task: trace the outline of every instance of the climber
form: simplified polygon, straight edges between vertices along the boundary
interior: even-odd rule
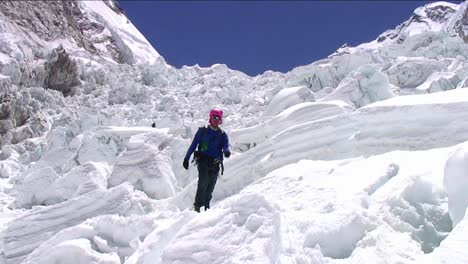
[[[228,135],[218,126],[222,124],[223,111],[218,109],[214,109],[210,111],[209,118],[209,125],[204,127],[200,127],[196,133],[183,161],[183,167],[188,170],[190,157],[194,152],[194,159],[198,167],[198,185],[194,205],[194,210],[200,213],[200,208],[204,205],[205,211],[209,209],[213,191],[219,174],[220,167],[223,174],[224,169],[223,164],[223,156],[229,159],[231,152],[230,154]]]

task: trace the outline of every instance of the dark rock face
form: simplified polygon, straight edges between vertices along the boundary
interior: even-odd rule
[[[377,42],[382,42],[388,39],[394,39],[399,36],[401,31],[406,27],[408,23],[404,22],[406,23],[401,24],[398,26],[393,30],[388,30],[386,31],[377,38]]]
[[[0,11],[14,23],[27,30],[34,33],[41,38],[47,41],[53,40],[65,36],[72,36],[76,34],[74,31],[79,28],[76,21],[81,14],[80,10],[77,5],[76,1],[2,1],[0,4]]]
[[[426,13],[428,18],[435,22],[443,23],[448,21],[452,15],[456,12],[456,10],[450,7],[446,6],[437,6],[430,8],[426,8]]]
[[[463,38],[464,42],[467,43],[468,43],[468,35],[466,31],[463,29],[468,27],[468,8],[466,8],[460,20],[457,21],[454,26],[455,30],[460,37]]]
[[[69,54],[61,47],[59,47],[52,52],[50,60],[45,64],[45,74],[44,87],[50,89],[56,90],[62,92],[64,96],[73,95],[74,93],[74,88],[80,84],[78,71],[78,67],[76,62],[70,58]]]
[[[392,30],[388,30],[379,36],[377,39],[378,42],[382,42],[388,39],[397,39],[397,43],[401,43],[405,40],[406,36],[402,32],[412,24],[415,23],[428,23],[427,20],[430,20],[440,24],[447,23],[451,18],[456,11],[456,10],[448,6],[442,5],[438,5],[430,7],[424,7],[424,10],[427,16],[421,16],[417,14],[413,14],[409,20],[401,24]],[[463,27],[459,25],[459,31],[455,25],[455,27],[456,32],[463,38],[463,30],[460,30]],[[467,25],[466,11],[465,9],[465,18],[456,22]]]
[[[0,120],[4,120],[8,119],[12,116],[12,112],[13,112],[12,106],[14,102],[11,101],[13,100],[10,95],[11,94],[2,94],[4,95],[0,95],[0,101],[1,105],[0,110]],[[3,131],[1,127],[0,128],[0,133]]]
[[[34,33],[40,38],[46,41],[50,41],[60,39],[72,39],[76,42],[78,46],[95,55],[106,55],[118,62],[121,62],[121,54],[114,41],[109,35],[101,34],[106,27],[90,19],[80,9],[78,0],[56,1],[28,1],[2,0],[0,3],[0,11],[9,21],[22,29],[26,35],[30,32]],[[113,9],[121,13],[118,2],[104,2]],[[106,46],[107,51],[98,50],[94,44],[100,44],[108,42]]]
[[[16,143],[25,138],[31,137],[28,134],[32,135],[31,131],[25,128],[24,131],[14,131],[15,128],[20,127],[26,124],[28,120],[31,116],[31,109],[22,105],[17,102],[17,98],[11,94],[5,93],[0,96],[1,107],[0,108],[0,137],[2,142],[4,137],[8,132],[13,132],[13,138],[9,139],[13,142],[11,143]],[[0,146],[3,144],[0,142]]]

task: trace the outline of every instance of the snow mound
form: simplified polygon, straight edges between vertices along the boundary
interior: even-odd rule
[[[102,254],[97,252],[93,250],[92,245],[90,241],[85,239],[76,239],[72,240],[68,240],[61,243],[56,244],[55,246],[48,250],[47,254],[45,254],[40,258],[36,258],[32,260],[26,260],[21,263],[27,264],[30,263],[44,264],[51,263],[64,263],[69,262],[72,258],[73,263],[80,264],[96,263],[103,264],[121,264],[120,260],[117,254],[113,253],[109,254]]]
[[[432,93],[442,91],[451,90],[456,88],[455,85],[457,85],[459,82],[458,76],[454,73],[450,72],[451,73],[435,73],[428,77],[428,79],[422,84],[417,87],[416,86],[416,90],[427,93]]]
[[[173,196],[176,192],[176,182],[174,173],[172,169],[172,161],[168,154],[149,144],[143,144],[139,145],[131,145],[116,159],[112,173],[109,178],[109,186],[116,186],[124,182],[130,182],[136,189],[144,192],[150,197],[156,199],[161,199]]]
[[[320,99],[320,101],[341,100],[355,106],[357,108],[378,101],[390,98],[394,96],[387,76],[381,72],[379,68],[375,65],[365,65],[352,72],[344,79],[343,79],[336,89],[328,95]]]
[[[125,103],[130,102],[134,104],[143,103],[141,104],[146,104],[150,103],[151,97],[151,92],[149,88],[143,85],[136,85],[130,80],[126,78],[122,78],[119,82],[116,83],[113,88],[109,93],[109,97],[108,101],[110,105],[117,104],[121,104]]]
[[[311,101],[315,101],[313,94],[308,88],[303,86],[295,87],[287,88],[283,89],[276,94],[272,99],[266,108],[263,114],[266,117],[275,115],[289,107],[295,105],[299,103]]]
[[[251,194],[239,197],[233,197],[220,204],[217,209],[205,214],[200,215],[185,225],[172,239],[178,242],[169,244],[164,250],[160,257],[143,263],[153,263],[158,261],[172,263],[221,263],[246,262],[257,263],[276,262],[279,253],[278,242],[280,238],[280,215],[277,208],[260,195]],[[209,244],[200,244],[199,240],[211,240]]]
[[[318,247],[323,255],[323,256],[335,259],[342,259],[350,257],[356,246],[356,243],[364,237],[366,232],[366,222],[358,215],[343,215],[341,219],[331,219],[329,220],[337,225],[320,226],[318,225],[310,228],[305,236],[304,247],[308,247],[313,248]]]
[[[63,229],[78,224],[91,217],[106,214],[124,213],[131,208],[130,196],[131,188],[125,185],[120,186],[107,190],[98,189],[64,202],[36,210],[34,210],[10,222],[2,235],[4,246],[4,255],[7,263],[20,263],[27,255],[44,242]]]
[[[448,194],[450,216],[453,222],[454,227],[465,218],[465,213],[468,206],[468,145],[465,144],[454,152],[448,159],[446,165],[444,175],[444,185]]]
[[[83,164],[89,161],[95,161],[106,162],[109,164],[113,164],[120,153],[121,153],[127,148],[127,144],[132,136],[138,134],[153,131],[151,127],[135,127],[131,128],[112,126],[102,126],[100,127],[95,127],[75,137],[70,144],[70,149],[74,151],[75,155],[74,159],[78,161],[79,164]]]
[[[443,64],[436,60],[429,60],[426,58],[399,58],[395,64],[386,71],[389,77],[390,82],[394,85],[403,88],[415,88],[424,83],[429,76],[434,73],[442,71],[444,68]]]
[[[24,207],[31,208],[32,205],[49,205],[54,204],[60,202],[60,198],[55,196],[53,193],[55,191],[52,187],[53,183],[61,177],[50,167],[46,167],[41,169],[35,170],[26,176],[24,180],[21,184],[15,185],[15,190],[18,194],[15,200],[16,207]]]
[[[247,150],[259,144],[284,130],[303,122],[309,122],[344,114],[352,111],[352,108],[348,105],[339,101],[334,101],[320,103],[312,102],[299,103],[286,109],[272,118],[256,126],[245,128],[232,130],[229,134],[232,147],[242,150]]]
[[[73,259],[74,263],[123,263],[124,259],[132,255],[145,237],[160,225],[155,221],[159,216],[155,215],[147,216],[131,216],[127,217],[112,215],[105,215],[92,218],[80,224],[62,230],[36,248],[22,263],[51,263],[47,261],[62,261],[69,260],[68,250],[64,249],[64,244],[68,248],[71,243],[70,250],[76,251],[72,254],[74,254],[78,260]],[[61,250],[56,250],[56,248],[61,248]],[[53,248],[53,254],[50,253]],[[76,241],[81,243],[75,244]]]
[[[27,175],[22,183],[15,185],[14,191],[18,193],[15,200],[15,207],[25,208],[30,208],[35,205],[50,205],[62,202],[71,198],[88,192],[96,188],[107,189],[107,177],[110,173],[110,168],[106,163],[102,164],[90,162],[78,167],[75,167],[61,177],[50,167],[36,170]]]

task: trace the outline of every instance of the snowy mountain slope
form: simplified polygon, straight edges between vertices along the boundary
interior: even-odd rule
[[[178,69],[168,66],[132,25],[128,24],[113,1],[71,2],[34,6],[5,2],[0,8],[2,48],[0,55],[0,146],[0,263],[260,263],[466,263],[466,189],[467,111],[468,48],[463,30],[466,26],[466,2],[459,5],[437,2],[417,9],[411,18],[382,40],[342,49],[329,57],[286,73],[268,72],[253,78],[220,64],[205,68],[195,66]],[[185,172],[180,163],[197,127],[206,124],[208,110],[214,107],[224,108],[226,115],[223,127],[230,134],[233,156],[225,162],[226,172],[217,180],[212,210],[198,214],[191,211],[197,180],[195,165]],[[38,22],[37,10],[50,10],[49,15]],[[54,20],[59,22],[52,30],[44,31],[42,25],[53,25]],[[82,25],[83,33],[76,31],[76,25]],[[27,14],[33,23],[21,18]]]
[[[52,2],[40,1],[30,2],[4,1],[0,7],[0,18],[2,22],[1,32],[2,46],[1,52],[19,63],[24,62],[30,62],[39,58],[45,59],[48,53],[59,45],[63,45],[69,53],[87,58],[97,55],[117,62],[128,63],[153,63],[160,56],[143,36],[128,20],[122,13],[116,1],[107,0],[105,1],[84,1]],[[11,36],[17,37],[11,40]]]
[[[458,18],[458,11],[463,12],[466,7],[466,3],[460,5],[444,2],[436,2],[417,8],[410,19],[397,27],[396,29],[387,31],[385,32],[377,38],[377,42],[383,42],[389,39],[398,41],[399,42],[403,41],[407,37],[408,37],[430,31],[455,31],[453,18]]]
[[[110,1],[106,2],[96,1],[83,1],[79,3],[81,8],[99,23],[103,24],[110,34],[109,38],[114,39],[116,45],[120,52],[120,56],[119,58],[122,62],[130,64],[153,63],[161,56],[157,52],[146,39],[130,22],[122,13],[117,12],[106,5],[119,9],[117,2]],[[98,49],[102,48],[103,43],[99,44]]]
[[[362,44],[355,47],[351,47],[346,44],[344,45],[331,56],[346,53],[352,53],[360,50],[380,48],[393,44],[401,44],[413,36],[434,32],[441,33],[446,32],[457,36],[466,42],[466,26],[468,23],[467,11],[466,9],[468,5],[466,1],[458,5],[453,3],[443,2],[440,1],[427,4],[414,10],[413,15],[406,21],[397,26],[395,29],[390,29],[381,34],[378,38],[371,42]]]

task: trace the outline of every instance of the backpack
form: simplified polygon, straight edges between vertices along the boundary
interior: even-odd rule
[[[224,146],[224,143],[226,135],[226,134],[221,128],[217,128],[221,131],[221,138],[219,143],[219,147],[221,150]],[[198,128],[203,130],[201,135],[201,139],[203,139],[208,131],[208,127],[206,126]],[[199,151],[195,151],[194,156],[194,160],[191,162],[196,161],[198,162],[199,157],[200,159],[200,155]],[[221,175],[223,175],[224,171],[224,166],[222,161],[218,160],[217,161],[221,168]]]
[[[224,143],[226,135],[226,133],[221,128],[217,128],[221,131],[221,138],[219,144],[219,149],[223,149],[224,147]],[[198,128],[201,129],[203,129],[201,136],[201,139],[203,139],[207,133],[209,128],[206,126]]]

